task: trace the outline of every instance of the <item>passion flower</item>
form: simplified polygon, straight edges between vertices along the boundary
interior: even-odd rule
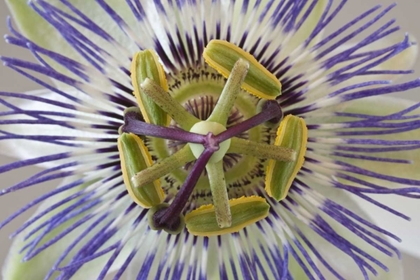
[[[355,197],[404,219],[409,217],[378,201],[380,196],[419,198],[418,160],[420,153],[418,104],[409,104],[384,95],[420,87],[419,79],[396,83],[396,78],[409,73],[417,51],[414,41],[406,34],[399,42],[391,39],[399,30],[394,20],[381,22],[394,6],[371,8],[343,25],[326,29],[336,17],[345,12],[345,1],[168,1],[108,0],[86,1],[8,0],[17,29],[10,20],[6,42],[26,49],[34,55],[36,62],[2,55],[2,63],[42,86],[42,91],[23,93],[1,92],[0,138],[1,152],[20,159],[0,167],[0,172],[7,176],[9,171],[34,165],[46,168],[1,191],[2,200],[9,193],[19,191],[56,179],[63,180],[55,190],[39,196],[0,224],[1,229],[24,212],[39,204],[40,209],[11,235],[15,239],[2,272],[5,279],[103,279],[112,272],[117,280],[127,270],[129,279],[322,279],[333,277],[340,279],[400,278],[399,250],[387,238],[399,240],[394,234],[374,224],[355,202]]]

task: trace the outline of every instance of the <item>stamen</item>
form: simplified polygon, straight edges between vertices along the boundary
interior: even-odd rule
[[[247,226],[267,217],[270,207],[264,198],[256,196],[249,197],[244,197],[229,200],[229,205],[232,212],[232,223],[230,227],[222,228],[222,229],[216,224],[216,220],[214,218],[214,214],[215,210],[213,205],[205,205],[189,213],[185,217],[185,221],[188,231],[194,235],[203,236],[210,236],[219,235],[236,232]]]
[[[163,126],[167,126],[169,123],[169,119],[166,113],[148,96],[141,90],[140,84],[147,78],[154,80],[164,91],[168,91],[168,86],[164,71],[162,66],[159,62],[156,53],[152,50],[139,51],[134,55],[131,66],[131,77],[135,96],[140,109],[147,123],[150,123]]]
[[[280,127],[278,128],[277,135],[275,142],[276,146],[282,145],[280,146],[291,148],[297,151],[297,159],[293,162],[283,162],[271,160],[269,161],[266,172],[265,189],[268,195],[273,197],[278,200],[282,200],[286,197],[291,186],[297,174],[302,167],[303,163],[304,163],[307,145],[307,128],[304,119],[289,114],[281,123]]]
[[[270,99],[274,99],[281,94],[281,85],[278,78],[271,73],[250,54],[233,44],[222,40],[212,40],[206,47],[203,54],[204,59],[209,65],[220,73],[226,78],[228,77],[235,63],[240,59],[247,61],[250,65],[248,74],[245,79],[244,83],[242,87],[250,93],[260,98]]]
[[[177,102],[166,91],[167,84],[161,67],[157,62],[157,57],[145,52],[135,56],[132,66],[133,82],[136,91],[135,93],[143,114],[137,108],[125,110],[125,123],[120,129],[120,133],[127,132],[188,143],[174,154],[155,164],[151,164],[146,168],[138,168],[129,174],[128,189],[139,191],[170,172],[183,166],[196,158],[197,160],[171,204],[152,204],[153,208],[149,212],[150,227],[157,230],[162,229],[170,233],[178,234],[183,228],[184,222],[183,211],[188,202],[203,171],[206,167],[214,205],[203,212],[198,209],[198,216],[204,215],[217,224],[219,229],[211,229],[220,233],[220,228],[226,229],[226,232],[233,232],[266,216],[268,212],[267,204],[263,198],[247,198],[236,200],[229,200],[222,160],[228,150],[238,153],[273,159],[277,161],[294,162],[297,153],[291,148],[270,145],[237,138],[241,134],[253,128],[266,122],[273,127],[282,119],[283,113],[276,100],[260,101],[260,112],[244,121],[226,129],[227,121],[243,83],[247,78],[248,70],[253,69],[253,75],[243,87],[254,91],[256,86],[260,90],[268,90],[268,98],[273,98],[280,93],[281,86],[274,76],[264,77],[267,71],[250,55],[236,47],[223,43],[219,46],[217,42],[210,48],[205,56],[219,59],[217,63],[225,63],[214,54],[226,48],[230,49],[227,55],[235,58],[235,63],[231,68],[228,64],[225,72],[230,75],[213,111],[207,120],[202,121],[191,115]],[[178,129],[155,125],[153,106],[167,113],[183,129]],[[231,212],[231,207],[235,207],[236,217],[234,221]],[[255,209],[245,209],[245,205],[255,206]],[[130,160],[134,161],[135,153],[131,153]],[[146,104],[151,103],[151,108],[145,108]],[[158,124],[162,124],[162,118],[158,118]],[[234,136],[233,142],[235,147],[231,147],[231,140]],[[189,215],[196,221],[197,215]],[[150,123],[143,122],[143,117]],[[120,155],[124,163],[124,155]],[[192,228],[196,227],[193,221]]]
[[[190,114],[177,102],[163,89],[155,82],[147,77],[141,85],[141,89],[158,105],[167,113],[171,116],[174,121],[178,124],[185,130],[190,130],[192,126],[200,120]]]
[[[179,150],[175,153],[168,157],[156,163],[150,167],[141,171],[133,176],[131,179],[132,184],[136,187],[141,187],[167,174],[176,169],[180,168],[186,164],[196,159],[193,154],[188,143],[183,148]]]
[[[137,188],[131,184],[130,178],[135,174],[142,170],[147,168],[152,165],[152,161],[147,149],[140,138],[136,135],[123,133],[118,139],[118,148],[120,153],[121,167],[126,188],[132,198],[136,203],[145,208],[149,208],[153,206],[158,205],[164,200],[164,193],[160,185],[160,181],[157,180],[141,188]]]
[[[217,223],[220,228],[225,228],[231,226],[232,220],[226,183],[223,167],[223,163],[224,162],[220,161],[216,163],[211,163],[207,164],[206,168],[211,190]]]

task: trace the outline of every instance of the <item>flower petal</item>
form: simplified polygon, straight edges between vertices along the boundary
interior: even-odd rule
[[[347,114],[352,114],[364,116],[389,116],[393,115],[397,118],[384,120],[383,123],[400,123],[412,121],[417,122],[419,118],[420,110],[417,103],[412,101],[391,97],[381,96],[379,97],[370,97],[340,104],[330,108],[326,108],[325,111],[334,112],[335,116],[319,120],[318,118],[318,123],[340,123],[346,120],[348,121],[352,119],[341,117]],[[420,149],[410,148],[401,151],[379,152],[368,155],[393,159],[399,159],[413,162],[410,164],[396,164],[392,162],[371,161],[362,159],[357,159],[339,158],[342,160],[362,168],[383,174],[388,174],[403,178],[420,179],[420,174],[418,171],[420,168]],[[363,138],[390,140],[416,140],[420,139],[420,129],[416,128],[416,123],[401,132],[396,132],[383,135],[370,135],[366,137],[361,136],[356,138]],[[413,108],[408,112],[399,116],[395,115],[409,108]],[[411,119],[404,120],[403,118],[411,116]],[[362,128],[364,131],[372,128]],[[342,138],[355,138],[350,136]]]
[[[408,35],[408,39],[412,44],[411,46],[389,59],[370,69],[371,72],[378,71],[378,72],[385,71],[389,71],[389,73],[381,73],[376,75],[372,74],[368,78],[379,80],[389,80],[394,81],[402,77],[405,74],[399,74],[398,71],[409,71],[414,67],[418,54],[418,48],[417,41],[412,34]],[[368,45],[358,50],[355,54],[356,55],[360,53],[366,53],[382,49],[385,46],[391,46],[403,41],[405,36],[398,33],[394,33]],[[361,76],[357,76],[341,84],[343,86],[360,83],[366,80],[366,77]],[[331,55],[338,54],[355,46],[357,44],[345,44],[337,48]],[[330,72],[337,69],[337,67],[333,67]],[[346,64],[339,64],[340,68]],[[365,65],[361,65],[359,69]],[[347,63],[350,64],[351,60]]]
[[[116,138],[116,135],[107,135],[96,129],[92,129],[91,124],[107,123],[107,118],[95,114],[79,112],[74,109],[67,99],[53,92],[46,90],[30,91],[24,94],[4,93],[5,98],[3,99],[3,93],[0,93],[0,100],[4,104],[0,104],[0,109],[2,114],[11,114],[3,116],[0,125],[0,139],[0,153],[15,158],[23,159],[40,157],[49,154],[68,152],[74,151],[82,146],[95,149],[102,145],[93,141],[78,145],[67,145],[66,140],[60,141],[56,140],[66,138],[75,140],[79,138],[82,142],[87,137],[95,137]],[[76,90],[67,90],[70,95],[83,99],[87,97]],[[56,137],[58,139],[39,139],[39,141],[33,141],[35,136]],[[54,162],[39,164],[39,166],[49,167],[56,166]],[[29,139],[21,139],[27,137]]]
[[[418,249],[420,246],[420,241],[417,234],[420,230],[420,218],[418,214],[419,210],[418,209],[419,205],[418,201],[411,198],[401,197],[395,198],[395,196],[387,195],[389,196],[380,196],[374,197],[377,201],[391,208],[398,210],[411,218],[411,221],[404,220],[396,216],[388,215],[381,209],[372,204],[366,203],[366,201],[360,200],[356,201],[361,209],[372,217],[372,221],[379,226],[387,230],[391,231],[396,235],[402,239],[402,243],[394,242],[396,247],[403,251],[408,253],[413,256],[420,258],[420,253]]]
[[[408,35],[409,40],[413,45],[402,52],[386,61],[372,70],[412,70],[417,60],[418,54],[418,48],[417,41],[412,34]],[[380,40],[376,43],[373,44],[373,46],[378,46],[382,45],[383,46],[392,45],[397,43],[403,40],[403,36],[392,35],[386,37],[382,40]],[[391,80],[394,80],[402,76],[397,74],[393,77],[391,77]]]
[[[397,269],[391,273],[391,279],[399,279],[401,271],[398,267],[402,264],[398,261],[399,251],[387,240],[386,236],[397,238],[392,234],[373,224],[368,214],[363,212],[353,199],[357,196],[350,195],[319,177],[321,175],[313,170],[309,172],[301,172],[295,182],[288,197],[283,201],[283,205],[276,205],[272,207],[295,232],[295,239],[302,240],[307,251],[313,252],[316,258],[324,267],[324,271],[331,272],[335,278],[344,279],[368,279],[374,275],[378,275],[381,280],[390,269]]]
[[[84,57],[77,51],[74,48],[60,32],[65,32],[65,30],[57,30],[49,23],[29,5],[27,0],[6,0],[13,17],[23,35],[41,47],[58,53],[80,62],[83,64],[87,63]],[[57,9],[72,14],[70,7],[82,10],[84,15],[96,25],[109,33],[110,37],[125,47],[132,50],[132,53],[138,49],[132,40],[121,31],[111,17],[104,17],[105,12],[96,1],[75,0],[68,4],[69,1],[45,1],[50,4]],[[108,42],[99,36],[95,36],[86,28],[69,20],[77,31],[86,36],[94,43],[99,46],[112,53],[116,51]],[[122,1],[116,0],[112,0],[107,3],[129,24],[134,23],[135,19],[133,14],[127,5],[120,5]],[[55,62],[51,59],[47,58],[48,63],[61,73],[66,74],[72,74],[61,65]]]
[[[2,275],[3,279],[43,279],[48,273],[65,248],[67,247],[69,242],[83,232],[83,228],[79,228],[68,236],[68,239],[63,239],[52,246],[49,249],[42,252],[31,260],[26,262],[22,262],[25,253],[19,253],[19,252],[27,242],[24,241],[24,236],[37,226],[60,210],[58,207],[55,211],[46,216],[21,233],[14,240],[2,270]],[[31,218],[36,216],[39,213],[63,199],[75,193],[79,190],[83,189],[83,185],[78,188],[63,192],[60,194],[48,200],[39,207],[37,211],[33,214]],[[63,229],[59,228],[46,235],[46,241],[52,238]],[[65,179],[61,185],[65,185],[75,179]],[[65,208],[64,204],[61,209]]]
[[[92,189],[92,182],[76,186],[51,197],[42,204],[31,218],[37,217],[50,207],[54,208],[37,220],[18,234],[15,238],[2,271],[3,279],[44,279],[52,268],[62,267],[70,264],[69,261],[77,261],[85,257],[78,255],[82,249],[86,250],[85,246],[91,244],[98,238],[102,237],[103,232],[116,230],[111,236],[106,238],[94,252],[90,252],[87,257],[111,247],[113,249],[92,260],[84,262],[82,267],[76,265],[79,270],[71,272],[71,279],[96,279],[104,267],[108,266],[108,273],[120,268],[127,259],[134,247],[138,243],[138,239],[127,239],[127,233],[138,215],[135,206],[133,213],[135,217],[127,218],[128,211],[124,211],[130,203],[130,199],[126,195],[117,208],[113,206],[117,201],[112,197],[108,202],[102,195],[100,207],[106,209],[114,208],[109,216],[102,216],[98,208],[94,208],[89,214],[82,217],[78,215],[66,220],[67,215],[76,212],[71,206],[75,201],[69,201],[55,208],[54,205],[89,188]],[[98,222],[81,223],[66,235],[25,262],[21,260],[29,255],[28,247],[21,252],[22,248],[37,238],[37,235],[30,232],[47,221],[49,223],[43,230],[48,230],[51,225],[54,229],[42,238],[35,250],[54,239],[80,221],[89,217],[99,218]],[[76,177],[69,177],[62,182],[59,188],[65,187],[79,181]],[[55,214],[67,221],[56,227],[57,220],[50,220]],[[118,254],[112,264],[108,263],[113,251],[119,249]],[[61,259],[62,255],[67,249],[71,249],[65,258]],[[51,276],[57,277],[61,271],[56,270]],[[103,226],[112,221],[112,226]],[[30,234],[29,240],[25,240],[25,236]],[[103,186],[109,179],[104,181],[100,181]],[[115,221],[123,219],[124,224]],[[78,239],[79,243],[73,243]],[[37,234],[42,234],[42,230]],[[76,256],[80,257],[75,260]]]
[[[307,18],[300,27],[290,40],[285,47],[284,54],[288,54],[292,52],[297,49],[300,45],[308,39],[313,32],[320,20],[323,15],[328,4],[328,0],[321,0],[316,2],[312,1],[308,1],[305,6],[301,11],[301,14],[297,17],[297,22],[306,16]],[[314,45],[321,40],[322,36],[322,32],[320,32],[309,45],[310,46]],[[312,10],[309,15],[304,14],[312,7]],[[313,8],[311,5],[315,5]]]
[[[321,215],[336,232],[337,236],[341,236],[384,265],[389,269],[389,273],[374,264],[372,264],[375,269],[379,274],[375,277],[367,268],[366,271],[371,279],[402,279],[403,274],[402,269],[402,263],[395,254],[392,258],[388,256],[360,238],[353,232],[340,223],[335,220],[331,219],[326,215]],[[324,256],[326,261],[345,279],[364,279],[354,259],[345,254],[328,240],[321,238],[310,229],[301,227],[303,233],[316,247],[320,254]],[[353,213],[366,220],[371,221],[370,215],[361,208],[355,201],[352,196],[348,195],[345,191],[337,189],[323,188],[322,186],[311,183],[318,191],[325,192],[326,197],[335,203],[352,211]],[[325,276],[328,280],[333,277],[328,270],[324,268],[327,273]],[[321,205],[321,208],[329,206]],[[382,237],[384,235],[377,234]]]
[[[400,141],[420,139],[420,130],[417,124],[420,114],[419,103],[394,97],[382,97],[366,98],[340,104],[324,110],[327,115],[332,111],[335,117],[319,118],[312,118],[311,122],[316,119],[318,123],[334,124],[352,120],[350,116],[362,118],[377,116],[385,117],[384,123],[394,123],[413,122],[412,126],[401,126],[401,132],[392,133],[383,135],[370,135],[362,138]],[[399,248],[414,255],[419,256],[418,250],[420,243],[415,233],[420,230],[420,220],[417,214],[418,202],[413,199],[401,196],[378,194],[370,196],[381,204],[398,211],[412,219],[410,223],[397,215],[390,215],[384,211],[383,207],[378,207],[359,198],[355,200],[360,208],[370,215],[374,223],[392,232],[404,241],[395,245]],[[419,180],[420,159],[420,150],[413,144],[412,148],[408,147],[398,151],[385,151],[373,153],[353,152],[336,150],[330,154],[337,160],[378,174],[382,174],[410,180]],[[361,176],[353,173],[354,178],[360,178],[369,183],[395,190],[405,187],[416,187],[416,181],[411,185],[392,182],[372,176]],[[389,163],[381,160],[367,160],[367,156],[379,159],[392,159]],[[392,160],[401,161],[406,163],[398,163]],[[356,158],[361,156],[366,158]]]
[[[15,158],[24,159],[24,158],[37,157],[45,155],[47,150],[53,153],[61,153],[69,150],[68,147],[43,142],[23,140],[13,139],[9,140],[4,140],[0,141],[0,152],[4,155]],[[28,135],[27,134],[37,135],[41,131],[49,130],[47,126],[40,127],[37,125],[18,125],[15,124],[11,125],[1,125],[1,129],[16,134]],[[17,107],[23,110],[38,110],[45,111],[49,110],[56,111],[63,109],[58,107],[39,102],[34,102],[30,100],[22,99],[17,102],[13,102],[14,104],[18,103]],[[37,91],[33,91],[28,93],[30,95],[53,100],[56,95],[52,92],[45,90],[41,90]],[[54,135],[61,135],[62,132],[70,130],[59,126],[53,128]],[[5,105],[0,107],[2,113],[8,109]],[[44,167],[48,167],[48,165],[44,165]],[[69,133],[65,134],[69,136]],[[55,163],[49,166],[55,165]]]
[[[23,34],[36,43],[47,48],[53,47],[61,53],[65,54],[70,57],[77,59],[81,58],[72,47],[68,45],[54,28],[28,5],[28,1],[24,0],[5,0],[8,6],[13,18],[16,22],[19,28],[23,33]]]

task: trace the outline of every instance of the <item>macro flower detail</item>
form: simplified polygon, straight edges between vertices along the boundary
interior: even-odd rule
[[[410,220],[406,215],[380,202],[382,196],[420,198],[420,182],[417,159],[420,155],[419,104],[385,96],[419,87],[420,79],[397,82],[398,78],[408,75],[417,54],[416,44],[411,36],[400,33],[395,21],[385,19],[394,6],[376,6],[343,25],[335,26],[333,21],[345,11],[347,1],[319,0],[246,1],[34,0],[8,0],[13,17],[8,23],[10,33],[5,37],[7,42],[30,52],[35,61],[1,55],[4,64],[40,85],[42,90],[24,93],[1,92],[0,139],[3,153],[18,159],[0,167],[0,173],[4,174],[30,166],[39,166],[45,169],[1,190],[0,197],[59,179],[58,187],[37,197],[0,223],[0,230],[23,213],[39,206],[38,210],[11,235],[14,241],[2,270],[3,279],[104,279],[108,274],[119,280],[126,273],[129,279],[358,279],[398,279],[402,277],[399,251],[389,239],[400,240],[396,235],[374,224],[359,203],[372,204],[391,215]]]
[[[174,234],[180,233],[184,227],[184,209],[188,209],[189,199],[193,192],[202,172],[206,169],[211,194],[213,203],[191,211],[185,218],[186,227],[191,234],[206,236],[236,232],[249,224],[265,218],[268,214],[269,206],[263,198],[229,197],[224,173],[223,160],[227,152],[239,153],[271,159],[267,172],[266,188],[268,196],[273,196],[279,200],[285,198],[293,180],[302,166],[306,150],[307,130],[303,120],[290,115],[280,124],[274,146],[234,137],[266,122],[271,127],[279,123],[283,114],[277,101],[270,100],[281,94],[279,81],[256,61],[253,57],[227,41],[211,41],[206,48],[203,55],[216,70],[226,77],[227,81],[209,117],[202,121],[190,114],[166,92],[167,82],[156,59],[157,55],[150,55],[151,51],[136,55],[133,61],[131,75],[139,107],[128,108],[124,115],[124,125],[119,128],[118,150],[120,154],[121,166],[127,191],[136,203],[145,208],[152,208],[148,220],[150,228]],[[228,118],[241,88],[246,88],[260,98],[261,111],[256,115],[227,129]],[[184,147],[154,165],[147,147],[141,139],[133,134],[187,142]],[[164,194],[159,179],[174,170],[194,160],[196,158],[196,162],[170,205],[166,203],[162,204]],[[165,127],[167,116],[171,117],[175,122],[188,132]],[[144,115],[147,121],[141,121]],[[144,74],[137,74],[137,69]],[[194,201],[199,205],[199,198]],[[300,153],[297,160],[296,152]],[[153,82],[155,78],[159,83]],[[261,98],[266,96],[269,100]]]

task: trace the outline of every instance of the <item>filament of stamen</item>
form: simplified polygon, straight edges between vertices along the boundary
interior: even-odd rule
[[[184,108],[177,102],[154,81],[148,78],[141,84],[141,89],[157,104],[167,113],[171,116],[173,120],[183,128],[183,129],[188,131],[194,124],[200,121],[199,119],[192,115]]]
[[[225,126],[228,118],[237,96],[240,92],[241,86],[245,78],[249,68],[248,62],[240,58],[235,64],[224,87],[222,92],[213,111],[207,121],[217,122]]]
[[[132,182],[135,187],[141,187],[151,182],[152,182],[174,170],[179,168],[192,161],[196,159],[191,151],[189,144],[186,144],[183,148],[179,150],[175,153],[168,157],[156,163],[150,167],[141,171],[131,178]]]
[[[207,163],[206,169],[209,179],[213,202],[215,209],[216,219],[219,227],[222,228],[230,227],[232,223],[232,218],[229,204],[229,200],[227,190],[226,182],[223,169],[223,163],[224,162],[220,161],[216,163]]]
[[[240,138],[234,137],[230,139],[232,140],[231,145],[227,153],[232,153],[241,154],[270,159],[273,159],[279,161],[292,161],[296,160],[296,152],[292,149],[280,146],[276,146],[262,143],[260,143]]]

